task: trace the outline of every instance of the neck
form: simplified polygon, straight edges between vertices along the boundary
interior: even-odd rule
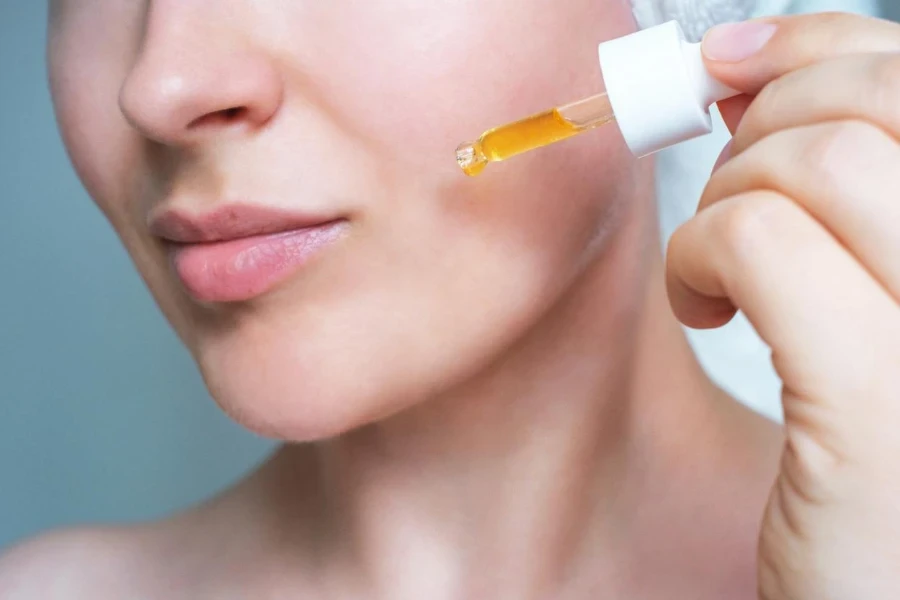
[[[350,572],[379,598],[431,597],[441,589],[447,598],[521,598],[560,597],[561,589],[590,589],[599,578],[614,589],[634,587],[629,579],[639,567],[631,562],[648,558],[648,531],[656,527],[690,536],[691,518],[674,512],[693,510],[668,499],[682,488],[685,478],[697,482],[709,470],[717,433],[730,411],[700,369],[667,305],[656,229],[640,230],[637,224],[655,222],[638,213],[604,254],[534,330],[493,366],[460,388],[403,413],[314,447],[287,447],[278,459],[284,470],[301,460],[314,462],[321,485],[320,521],[329,542],[321,550]]]

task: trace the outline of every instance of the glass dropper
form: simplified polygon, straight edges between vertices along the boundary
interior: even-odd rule
[[[715,103],[741,94],[714,78],[707,69],[699,43],[689,43],[676,20],[601,43],[598,52],[605,93],[547,111],[517,122],[487,131],[477,141],[460,145],[455,152],[460,169],[471,175],[477,175],[491,162],[496,162],[571,137],[615,120],[623,140],[635,157],[643,157],[684,141],[710,133],[714,127],[709,108]]]
[[[478,140],[460,145],[456,151],[457,162],[466,175],[477,176],[489,163],[502,161],[522,153],[554,143],[606,124],[614,120],[614,114],[607,94],[600,94],[540,113],[519,121],[492,129],[484,133]]]

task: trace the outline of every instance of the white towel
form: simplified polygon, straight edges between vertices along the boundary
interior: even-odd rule
[[[634,15],[641,29],[676,19],[683,27],[688,38],[693,41],[699,40],[708,28],[719,23],[739,21],[756,16],[781,13],[785,10],[791,0],[632,0]]]

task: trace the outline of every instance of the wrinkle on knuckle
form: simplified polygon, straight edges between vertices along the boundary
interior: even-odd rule
[[[834,11],[820,13],[811,18],[797,20],[802,24],[797,32],[797,41],[795,46],[800,64],[806,65],[815,63],[825,55],[846,44],[846,32],[852,17],[846,13]]]
[[[776,192],[760,191],[742,194],[731,199],[727,208],[723,208],[719,216],[716,231],[721,240],[721,245],[728,253],[729,259],[741,269],[749,269],[753,267],[761,247],[768,243],[771,236],[771,225],[774,219],[778,219],[783,209],[781,205],[783,201]]]
[[[874,17],[839,11],[831,11],[808,15],[800,15],[789,18],[786,22],[788,33],[785,37],[791,40],[790,48],[785,44],[786,51],[793,57],[792,64],[804,66],[812,65],[824,59],[844,55],[875,52],[895,52],[900,50],[900,37],[897,24],[882,20]]]
[[[871,21],[871,17],[856,14],[845,11],[826,11],[817,15],[812,19],[808,19],[807,37],[810,39],[807,45],[809,62],[813,62],[821,58],[823,54],[830,55],[837,53],[849,53],[865,47],[872,43],[861,36],[852,34],[857,33]]]
[[[855,173],[860,166],[860,162],[871,150],[873,145],[882,143],[883,135],[875,126],[862,121],[850,120],[819,126],[808,142],[800,150],[800,154],[797,158],[801,167],[819,182],[819,187],[845,187],[845,182],[848,171]]]

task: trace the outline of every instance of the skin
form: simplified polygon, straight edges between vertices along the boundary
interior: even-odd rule
[[[158,523],[53,533],[20,545],[0,561],[0,598],[672,598],[861,599],[890,597],[899,586],[896,450],[900,271],[892,177],[900,161],[897,117],[899,28],[874,20],[824,15],[782,19],[765,48],[741,61],[706,40],[713,75],[748,95],[721,106],[736,138],[702,198],[699,213],[675,235],[664,266],[657,238],[651,161],[634,161],[611,128],[511,161],[472,181],[459,175],[448,150],[484,128],[599,90],[594,44],[634,30],[628,7],[617,0],[518,0],[372,3],[223,0],[62,0],[51,5],[50,74],[61,129],[78,173],[120,236],[161,307],[192,353],[218,405],[247,428],[292,442],[243,482],[210,502]],[[191,298],[170,268],[164,244],[147,230],[147,218],[164,207],[197,213],[233,199],[347,217],[350,232],[285,284],[245,303],[207,303]],[[736,306],[744,310],[770,345],[785,386],[785,432],[731,402],[703,376],[676,321],[707,328],[727,322]]]
[[[776,34],[758,56],[731,64],[710,64],[714,75],[749,95],[723,107],[735,137],[701,199],[697,216],[681,229],[669,250],[667,279],[674,312],[689,326],[714,327],[727,321],[735,306],[743,310],[773,350],[773,362],[783,381],[786,444],[760,533],[759,556],[760,596],[767,599],[798,598],[857,599],[890,597],[900,591],[900,470],[898,437],[900,377],[900,224],[896,202],[896,170],[900,163],[900,28],[896,24],[842,15],[776,20]]]

